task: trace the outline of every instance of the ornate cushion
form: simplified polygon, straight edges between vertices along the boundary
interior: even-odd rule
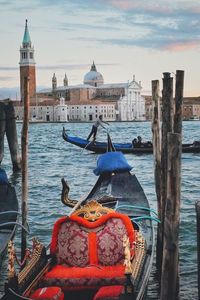
[[[94,265],[111,266],[122,265],[124,261],[124,254],[123,239],[124,235],[128,236],[130,241],[130,245],[132,245],[135,238],[135,233],[130,219],[125,215],[116,212],[112,212],[102,216],[94,222],[91,222],[81,217],[74,215],[62,218],[57,221],[54,226],[50,250],[51,254],[55,256],[57,260],[57,264],[71,267],[86,267],[89,265]]]
[[[61,289],[62,288],[56,287],[43,287],[45,288],[40,288],[35,291],[30,297],[35,300],[64,300],[64,294]]]
[[[120,285],[118,286],[111,286],[101,287],[95,295],[94,299],[92,300],[118,300],[120,295],[123,291],[124,287]]]
[[[123,236],[128,234],[125,226],[122,220],[118,218],[110,218],[106,223],[104,227],[98,232],[97,233],[97,242],[98,248],[97,246],[98,260],[99,264],[104,265],[110,265],[123,264],[124,260]]]
[[[58,235],[56,256],[58,265],[59,264],[65,264],[69,266],[77,266],[84,267],[88,265],[89,263],[88,239],[88,233],[81,228],[80,225],[73,221],[69,220],[68,219],[65,223],[61,224],[60,229]]]
[[[56,285],[67,289],[67,288],[71,289],[73,287],[78,288],[81,286],[90,287],[94,286],[115,285],[123,285],[126,279],[125,278],[124,271],[125,267],[123,265],[113,266],[89,266],[84,268],[74,267],[69,268],[65,266],[61,265],[57,265],[51,269],[45,276],[42,283],[43,285],[48,286]]]

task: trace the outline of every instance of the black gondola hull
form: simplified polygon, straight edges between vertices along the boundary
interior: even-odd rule
[[[65,141],[76,146],[93,152],[98,154],[105,153],[107,150],[107,142],[88,141],[84,139],[78,137],[70,136],[67,134],[65,130],[63,130],[63,132],[62,136]],[[113,145],[116,151],[119,151],[125,154],[152,154],[153,152],[153,147],[151,146],[146,146],[147,144],[145,143],[140,146],[142,147],[134,147],[133,148],[132,143],[113,143]],[[185,153],[200,153],[200,145],[196,145],[192,143],[187,143],[189,144],[183,144],[182,147],[182,152]]]

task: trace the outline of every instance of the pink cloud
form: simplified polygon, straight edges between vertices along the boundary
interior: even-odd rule
[[[166,47],[164,48],[170,51],[180,52],[190,50],[195,49],[199,47],[200,47],[200,42],[198,41],[184,41],[186,42],[173,43],[169,45]]]
[[[128,0],[108,0],[108,2],[110,2],[113,6],[121,9],[126,10],[137,8],[139,7],[139,4],[135,2],[135,3],[132,2]]]
[[[125,0],[107,0],[108,4],[109,3],[115,7],[123,10],[136,9],[140,9],[151,12],[155,12],[168,13],[174,11],[168,6],[169,7],[161,5],[160,5],[156,3],[155,4],[151,3],[142,3],[141,1]]]

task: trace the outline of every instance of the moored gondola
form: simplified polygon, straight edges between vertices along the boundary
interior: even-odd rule
[[[4,170],[0,168],[0,267],[5,254],[8,243],[14,236],[17,224],[18,214],[19,214],[18,209],[18,200],[16,194],[15,189],[8,181],[7,176]]]
[[[152,265],[154,248],[154,237],[153,220],[157,220],[155,213],[150,207],[143,190],[135,175],[130,172],[131,168],[121,152],[108,152],[99,157],[97,167],[94,171],[99,178],[87,197],[80,201],[71,200],[68,196],[69,186],[63,181],[62,202],[69,207],[73,207],[69,216],[63,216],[56,221],[53,228],[49,254],[41,243],[34,241],[32,257],[24,269],[17,276],[14,269],[14,252],[12,244],[9,249],[9,278],[5,294],[2,299],[6,300],[29,299],[78,299],[82,300],[127,299],[142,300],[144,298]]]
[[[69,143],[92,152],[100,154],[101,153],[105,153],[107,150],[107,143],[105,142],[92,141],[88,141],[85,139],[79,137],[68,135],[66,130],[63,128],[62,136],[65,141]],[[153,152],[152,142],[147,142],[143,143],[138,147],[134,147],[131,141],[126,143],[113,143],[114,147],[116,150],[126,154],[152,154]],[[182,144],[182,152],[185,153],[200,153],[200,143],[199,141],[195,141],[192,143],[186,143]]]

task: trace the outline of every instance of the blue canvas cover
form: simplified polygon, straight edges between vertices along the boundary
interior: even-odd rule
[[[125,157],[122,152],[108,152],[106,153],[101,155],[98,159],[97,163],[97,167],[94,171],[94,174],[98,176],[104,173],[109,172],[123,172],[130,171],[132,168],[128,163]]]
[[[4,171],[1,167],[0,169],[0,185],[5,184],[9,183],[8,182],[7,173],[6,175],[5,169]]]

